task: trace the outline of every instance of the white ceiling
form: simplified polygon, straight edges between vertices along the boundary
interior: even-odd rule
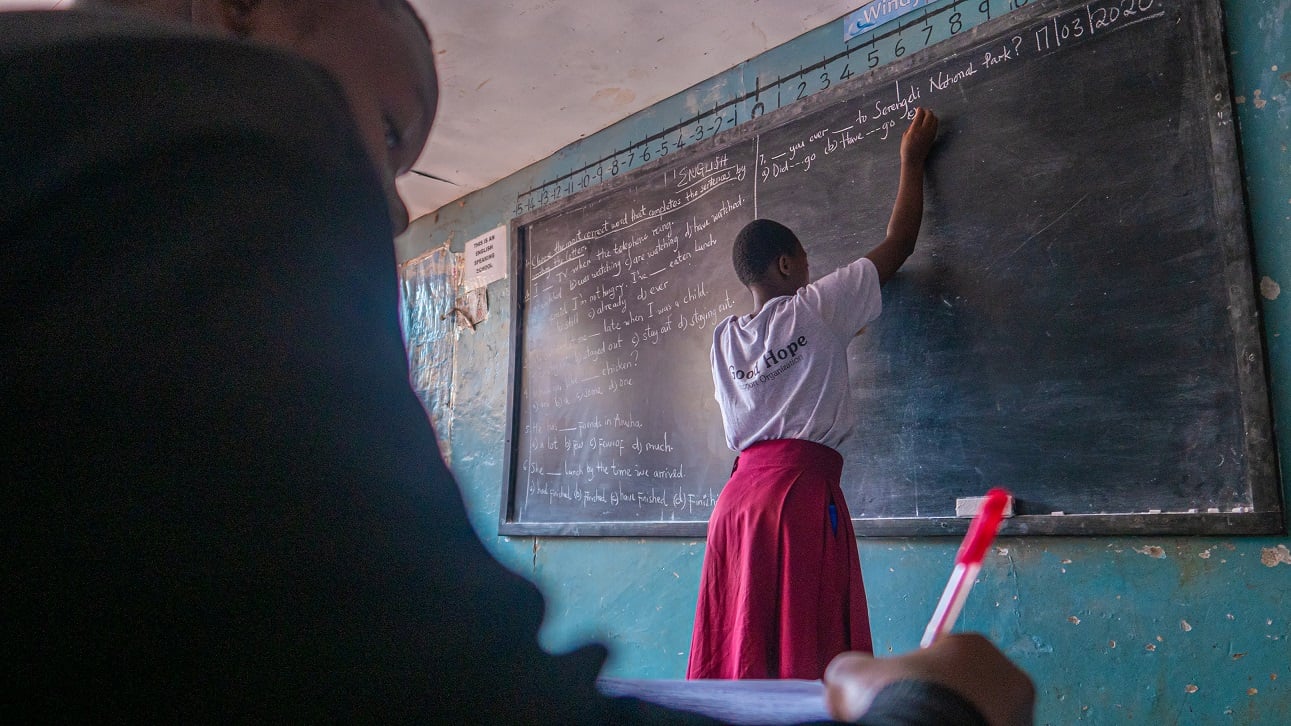
[[[434,42],[441,87],[439,112],[426,149],[414,170],[446,181],[410,174],[400,181],[399,189],[414,219],[546,157],[565,146],[816,27],[844,17],[866,0],[410,0],[425,20]],[[71,6],[70,0],[0,0],[0,10],[24,7],[52,8]]]
[[[406,176],[399,187],[413,219],[547,157],[563,147],[799,35],[848,14],[866,0],[411,0],[432,32],[441,82],[440,109],[426,149],[415,169],[452,182],[448,184],[416,175]]]

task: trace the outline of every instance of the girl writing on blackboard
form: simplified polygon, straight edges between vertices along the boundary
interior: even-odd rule
[[[939,124],[933,112],[918,108],[900,144],[901,166],[897,195],[884,241],[861,258],[809,284],[807,254],[792,230],[771,220],[755,220],[740,230],[733,247],[734,270],[753,295],[752,314],[727,318],[716,326],[711,356],[716,391],[728,445],[740,454],[710,519],[687,677],[733,679],[789,678],[818,680],[833,657],[845,651],[872,651],[867,606],[851,518],[840,487],[843,460],[837,449],[853,428],[857,413],[850,395],[846,351],[849,341],[881,312],[880,288],[913,252],[922,219],[924,164]]]

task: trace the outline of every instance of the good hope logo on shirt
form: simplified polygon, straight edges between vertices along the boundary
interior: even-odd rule
[[[737,381],[748,381],[747,385],[751,385],[771,379],[800,360],[798,356],[799,351],[807,346],[808,342],[806,336],[800,336],[783,347],[776,348],[768,347],[762,359],[755,364],[753,370],[741,370],[729,365],[729,372],[732,378]],[[772,372],[772,368],[782,363],[778,369]],[[761,373],[764,363],[767,373]]]

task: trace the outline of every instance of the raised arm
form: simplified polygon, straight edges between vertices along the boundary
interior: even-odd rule
[[[866,255],[874,264],[879,274],[880,284],[886,283],[913,252],[920,227],[923,210],[923,185],[925,160],[937,134],[938,120],[930,110],[919,108],[902,138],[901,147],[901,169],[896,199],[887,229],[885,240]]]

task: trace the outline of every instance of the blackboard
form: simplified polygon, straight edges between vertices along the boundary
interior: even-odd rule
[[[863,254],[882,239],[895,192],[899,137],[916,105],[929,106],[942,118],[940,140],[929,162],[924,223],[917,251],[884,290],[884,314],[848,347],[852,386],[862,419],[846,444],[843,483],[858,535],[955,534],[967,529],[955,501],[1002,485],[1016,494],[1015,512],[1002,531],[1015,534],[1250,533],[1282,531],[1283,520],[1218,2],[1211,0],[1043,0],[773,113],[513,222],[513,344],[500,531],[505,534],[700,536],[736,455],[725,447],[709,364],[712,327],[727,315],[749,313],[752,299],[731,272],[730,245],[738,229],[755,217],[775,218],[798,232],[817,277]]]

